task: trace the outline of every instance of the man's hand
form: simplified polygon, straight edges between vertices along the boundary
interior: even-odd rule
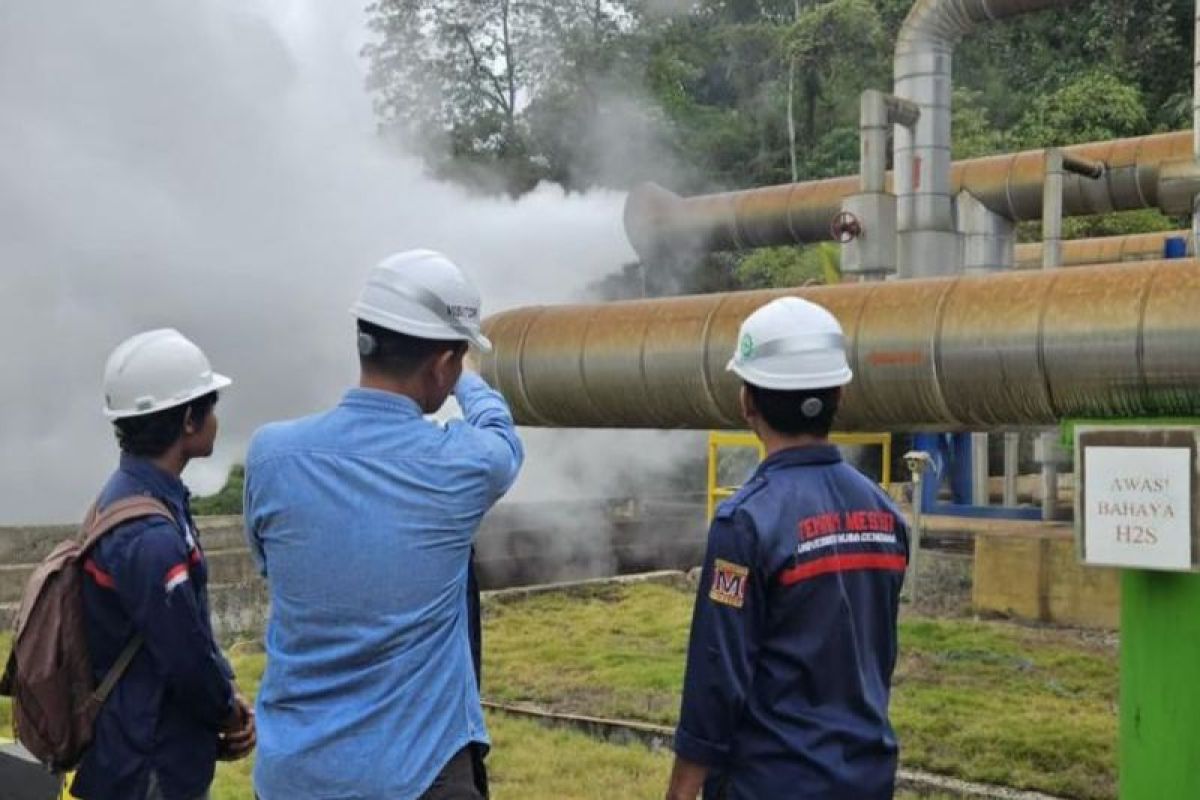
[[[708,772],[708,768],[676,756],[665,800],[696,800],[702,789]]]
[[[235,761],[247,757],[253,750],[256,744],[256,728],[254,711],[239,692],[234,699],[234,708],[219,733],[218,756],[223,761]]]

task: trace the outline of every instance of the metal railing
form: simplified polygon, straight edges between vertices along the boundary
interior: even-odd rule
[[[766,454],[764,444],[751,432],[709,431],[708,440],[707,481],[707,518],[711,520],[720,501],[733,495],[741,488],[736,485],[721,485],[719,477],[719,459],[721,450],[737,448],[744,449],[749,448],[757,451],[758,461],[762,461]],[[881,448],[881,469],[880,484],[884,491],[890,491],[891,485],[892,436],[888,433],[835,433],[830,436],[831,441],[840,446],[877,446]]]

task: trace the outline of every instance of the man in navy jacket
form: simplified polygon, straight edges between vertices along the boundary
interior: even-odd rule
[[[741,400],[744,416],[766,447],[768,456],[745,486],[719,508],[713,521],[693,619],[680,721],[675,738],[676,759],[668,794],[669,800],[694,800],[703,787],[704,797],[734,800],[801,798],[808,800],[888,800],[893,794],[898,746],[888,718],[889,686],[897,655],[897,613],[909,546],[904,518],[877,486],[847,464],[828,439],[842,390],[851,379],[841,326],[827,310],[799,298],[782,298],[758,310],[744,322],[730,369],[743,380]]]
[[[87,800],[192,800],[207,797],[218,757],[233,759],[249,755],[255,740],[254,718],[234,688],[232,670],[216,645],[211,626],[207,590],[207,565],[189,509],[189,494],[179,475],[190,459],[211,455],[218,425],[213,409],[219,391],[231,381],[213,372],[201,350],[176,331],[165,329],[138,334],[120,345],[110,357],[105,374],[105,414],[113,420],[122,453],[120,463],[97,499],[100,510],[127,496],[148,495],[162,502],[175,518],[148,517],[121,525],[102,539],[85,562],[84,602],[89,650],[96,681],[101,680],[136,635],[143,642],[97,718],[95,736],[72,785],[72,794]]]

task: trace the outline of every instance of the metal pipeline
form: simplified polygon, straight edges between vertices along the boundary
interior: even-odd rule
[[[1053,424],[1070,417],[1200,416],[1200,273],[1191,262],[1175,260],[1071,269],[735,293],[600,304],[521,308],[495,315],[484,323],[496,350],[482,360],[484,374],[508,399],[519,424],[550,427],[742,428],[737,402],[738,382],[725,371],[741,320],[765,302],[782,295],[804,296],[829,308],[846,328],[854,377],[838,422],[844,430],[982,430]]]
[[[1157,260],[1163,257],[1165,243],[1168,238],[1181,238],[1190,242],[1191,230],[1183,230],[1061,241],[1062,266],[1090,265],[1143,260]],[[1040,268],[1043,262],[1041,242],[1016,245],[1016,268],[1021,269]]]
[[[645,261],[667,251],[720,251],[828,240],[830,223],[840,211],[843,198],[859,191],[859,175],[839,178],[684,198],[653,184],[644,184],[631,191],[624,210],[625,231],[632,245]],[[1065,147],[1064,157],[1103,163],[1107,169],[1098,181],[1070,173],[1064,177],[1064,215],[1072,216],[1157,207],[1170,214],[1191,213],[1193,197],[1200,186],[1200,171],[1194,159],[1191,130]],[[1041,219],[1045,153],[1041,149],[956,162],[950,170],[950,192],[967,191],[993,212],[1012,220]],[[887,190],[892,191],[892,173],[888,173]]]
[[[951,112],[953,51],[961,39],[973,31],[978,24],[1068,4],[1072,0],[916,0],[898,32],[893,69],[894,95],[917,104],[921,116],[912,130],[898,129],[894,140],[895,187],[898,198],[898,277],[947,275],[961,271],[951,178]]]

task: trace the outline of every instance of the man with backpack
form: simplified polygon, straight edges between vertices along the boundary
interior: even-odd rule
[[[110,529],[84,557],[83,602],[87,644],[95,683],[116,679],[95,720],[92,744],[86,751],[70,791],[84,800],[190,800],[207,797],[218,757],[234,759],[248,755],[255,743],[254,716],[235,689],[232,670],[213,639],[207,593],[207,565],[189,509],[189,493],[179,476],[191,459],[211,456],[218,425],[214,410],[219,390],[231,385],[229,379],[213,372],[202,350],[176,331],[162,328],[137,335],[119,345],[108,360],[104,378],[105,415],[113,421],[121,452],[120,463],[97,498],[95,511],[99,516],[132,497],[158,501],[169,513],[140,516]]]

